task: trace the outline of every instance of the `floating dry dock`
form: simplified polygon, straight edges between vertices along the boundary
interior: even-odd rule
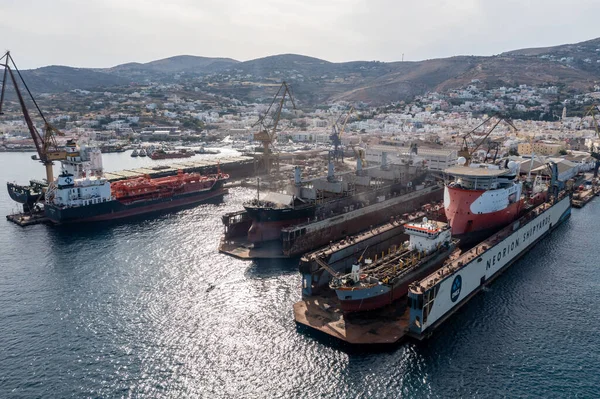
[[[408,337],[418,339],[426,338],[449,317],[485,286],[492,281],[521,256],[570,216],[571,205],[569,196],[563,193],[552,203],[544,203],[513,223],[466,252],[447,260],[442,268],[420,281],[416,281],[409,290],[409,300],[400,300],[389,306],[378,311],[348,316],[343,314],[335,297],[331,291],[317,296],[305,297],[293,306],[295,320],[297,324],[326,334],[350,344],[369,345],[396,344]]]
[[[404,224],[419,220],[425,217],[434,220],[444,221],[443,204],[424,204],[419,211],[390,218],[390,222],[364,231],[356,235],[350,236],[342,240],[301,256],[299,268],[302,278],[302,292],[304,296],[311,296],[329,290],[328,285],[333,273],[348,273],[353,265],[360,257],[364,259],[382,257],[394,246],[398,246],[409,238],[404,232]]]

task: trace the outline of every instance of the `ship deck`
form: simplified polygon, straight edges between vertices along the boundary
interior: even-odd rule
[[[387,346],[399,344],[407,337],[407,330],[409,319],[409,312],[405,302],[401,300],[384,308],[364,314],[356,314],[344,315],[340,308],[334,293],[330,290],[330,294],[305,298],[293,305],[294,317],[297,325],[307,327],[338,339],[348,344],[355,345],[379,345]]]
[[[112,172],[105,172],[104,175],[110,182],[114,181],[123,180],[129,178],[147,175],[151,177],[161,177],[176,174],[180,169],[186,173],[195,172],[202,172],[208,169],[213,169],[218,166],[225,172],[237,169],[243,169],[244,166],[253,165],[253,158],[244,156],[231,156],[217,159],[197,160],[190,160],[172,164],[158,164],[154,167],[143,167]],[[247,170],[254,170],[252,167]]]

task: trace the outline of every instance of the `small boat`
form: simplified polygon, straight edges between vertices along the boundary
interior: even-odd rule
[[[34,160],[39,160],[39,158],[37,154],[33,154],[35,155],[31,155],[31,159]]]
[[[138,157],[139,155],[137,149],[134,149],[132,153],[131,152],[131,157]]]
[[[145,157],[147,156],[146,152],[143,148],[139,150],[139,156],[141,157]]]

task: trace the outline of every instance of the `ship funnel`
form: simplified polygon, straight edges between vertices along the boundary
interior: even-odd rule
[[[381,168],[387,168],[388,164],[387,163],[387,152],[382,152],[381,159]]]
[[[298,166],[297,165],[294,169],[294,181],[296,186],[302,185],[300,184],[302,183],[301,176],[301,168]]]

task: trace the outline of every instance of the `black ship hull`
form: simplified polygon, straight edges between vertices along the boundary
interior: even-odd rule
[[[105,221],[118,219],[161,211],[178,209],[187,206],[193,205],[222,197],[228,191],[223,188],[223,181],[218,181],[213,185],[211,189],[177,195],[170,197],[144,200],[128,203],[124,203],[117,200],[102,202],[85,206],[71,207],[60,207],[50,204],[46,204],[44,209],[47,218],[53,223],[58,224],[86,222]]]

